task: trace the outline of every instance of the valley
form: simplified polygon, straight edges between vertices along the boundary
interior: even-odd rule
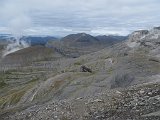
[[[109,36],[100,36],[94,37],[88,34],[82,33],[76,34],[72,34],[58,40],[49,41],[44,45],[36,45],[25,48],[9,54],[4,57],[1,57],[0,64],[0,116],[2,120],[32,120],[30,119],[38,120],[42,119],[45,120],[49,119],[58,120],[123,120],[131,119],[140,120],[160,120],[160,37],[160,32],[159,28],[154,28],[150,30],[135,31],[127,37]],[[90,70],[90,72],[81,70],[83,65]],[[4,47],[3,46],[1,50],[2,52]]]

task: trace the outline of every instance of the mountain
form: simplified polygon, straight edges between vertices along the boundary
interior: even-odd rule
[[[57,38],[52,36],[23,36],[19,39],[22,40],[23,40],[29,43],[30,43],[31,46],[37,45],[41,45],[45,46],[46,43],[50,40],[57,40]],[[5,41],[14,40],[15,39],[12,35],[8,34],[0,34],[0,41]]]
[[[65,37],[61,39],[62,43],[63,41],[64,43],[65,44],[72,47],[74,46],[75,47],[80,47],[89,46],[93,44],[98,44],[99,42],[99,40],[92,36],[88,34],[84,33],[80,33],[76,34],[72,34]]]
[[[1,66],[9,65],[10,66],[14,66],[18,65],[19,66],[23,65],[23,66],[33,62],[36,61],[48,60],[55,59],[59,57],[61,57],[61,55],[55,52],[53,49],[38,45],[34,46],[33,46],[25,48],[9,54],[2,58],[0,62]]]
[[[86,54],[100,50],[104,48],[112,45],[126,39],[126,37],[114,36],[100,36],[94,37],[88,34],[84,33],[79,33],[77,34],[72,34],[67,36],[63,38],[58,41],[54,41],[47,44],[47,46],[51,47],[59,51],[65,55],[67,56],[74,57],[80,57],[78,56]]]
[[[142,48],[140,49],[145,49],[146,51],[147,52],[152,55],[155,55],[156,57],[160,57],[159,53],[160,51],[160,31],[159,27],[156,27],[150,30],[144,30],[136,31],[132,34],[129,36],[129,40],[127,41],[127,45],[132,48],[137,49]]]
[[[19,43],[19,44],[23,46],[22,44],[26,44],[28,46],[35,46],[39,45],[41,46],[45,46],[48,41],[52,41],[57,40],[57,38],[50,36],[24,36],[20,38]],[[2,53],[6,48],[7,46],[15,43],[16,46],[15,39],[15,38],[9,34],[0,34],[0,57],[1,57],[3,53]]]
[[[9,34],[0,34],[0,41],[7,40],[5,39],[11,38],[11,35]]]
[[[34,61],[22,66],[16,65],[13,67],[7,64],[0,69],[0,116],[2,120],[22,120],[20,119],[28,120],[33,119],[37,120],[41,119],[80,120],[125,120],[129,119],[142,120],[160,120],[160,61],[159,54],[160,56],[159,45],[160,40],[159,36],[160,32],[159,28],[154,28],[150,30],[146,30],[136,31],[129,35],[128,39],[107,47],[98,51],[89,53],[76,58],[63,56],[54,59],[55,54],[48,54],[48,49],[52,51],[52,48],[47,48],[47,52],[39,56],[48,55],[47,59],[35,59]],[[18,56],[19,54],[25,56],[25,54],[30,58],[34,57],[38,53],[43,52],[46,47],[43,50],[40,46],[40,49],[31,51],[27,49],[14,53]],[[85,42],[92,42],[94,46],[99,47],[98,44],[94,44],[100,41],[87,35],[85,35]],[[77,44],[77,40],[72,37],[71,41],[74,42],[67,45],[71,46]],[[67,38],[64,43],[68,43],[71,40]],[[93,39],[93,42],[88,40],[88,38]],[[78,41],[82,42],[84,40],[78,39]],[[60,53],[57,49],[56,54]],[[59,42],[63,44],[63,41]],[[34,51],[37,51],[34,55]],[[2,63],[1,66],[6,63]],[[27,50],[28,52],[23,52]]]
[[[31,44],[31,46],[37,45],[41,45],[45,46],[48,41],[51,40],[57,40],[57,38],[50,36],[38,37],[40,36],[25,36],[21,38],[21,39],[26,41],[27,42]]]
[[[107,36],[105,35],[101,35],[103,36],[97,36],[95,37],[103,43],[109,45],[107,46],[112,45],[114,44],[122,41],[127,39],[127,36],[115,36],[111,35]]]

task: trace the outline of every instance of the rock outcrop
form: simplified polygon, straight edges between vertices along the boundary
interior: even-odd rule
[[[131,48],[135,49],[139,49],[141,48],[147,50],[145,51],[150,53],[150,55],[154,55],[158,57],[160,57],[160,27],[156,27],[150,30],[142,30],[134,32],[129,36],[129,40],[127,41],[126,42],[127,45]]]

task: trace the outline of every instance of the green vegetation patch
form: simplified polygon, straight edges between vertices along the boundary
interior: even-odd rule
[[[79,61],[78,61],[73,64],[75,65],[81,65],[83,64]]]
[[[0,97],[0,106],[2,109],[6,107],[4,106],[12,106],[17,104],[21,99],[26,92],[28,90],[35,84],[32,83],[27,84],[26,86],[20,87],[19,88],[10,90],[10,92],[8,92],[8,94],[4,96]]]
[[[25,90],[20,90],[22,91],[18,91],[6,96],[0,98],[0,104],[1,108],[5,107],[7,105],[14,105],[20,101],[21,97],[25,94]]]
[[[109,73],[107,74],[112,74],[114,70],[112,67],[110,67],[107,72]]]
[[[4,82],[6,81],[3,80],[1,81],[0,82],[0,88],[2,88],[6,86],[8,84]]]
[[[5,74],[2,74],[1,72],[0,77],[0,88],[2,88],[6,86],[7,84],[5,81]]]
[[[29,83],[35,82],[39,80],[39,78],[34,78],[30,80]]]

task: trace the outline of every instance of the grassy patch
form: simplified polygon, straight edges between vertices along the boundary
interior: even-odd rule
[[[27,91],[23,90],[22,91],[18,91],[18,92],[12,94],[10,100],[11,100],[11,104],[15,104],[19,102],[21,98],[25,93]]]
[[[30,80],[29,83],[35,82],[39,80],[39,78],[34,78]]]
[[[0,99],[0,104],[1,108],[3,108],[7,105],[14,105],[20,101],[21,97],[25,94],[25,90],[20,90],[22,91],[18,91],[11,94],[3,97],[1,98]]]
[[[2,88],[6,86],[8,84],[4,82],[6,81],[3,80],[1,81],[0,82],[0,88]]]
[[[60,81],[55,81],[54,86],[55,89],[57,90],[58,89],[63,85],[64,81],[62,80]]]
[[[13,72],[17,72],[17,70],[15,69],[11,70],[8,70],[3,73],[8,74],[13,74]]]
[[[0,88],[2,88],[6,86],[7,84],[5,81],[5,74],[0,74]]]
[[[20,87],[18,89],[18,87],[15,89],[10,89],[10,91],[8,91],[8,94],[2,97],[0,97],[0,106],[2,109],[6,107],[7,106],[13,106],[17,104],[21,99],[26,92],[28,90],[35,84],[32,83],[27,84],[26,86]]]
[[[112,74],[113,73],[113,69],[114,68],[110,67],[107,72],[109,73],[107,74]]]
[[[82,65],[82,63],[78,61],[73,64],[75,65]]]

